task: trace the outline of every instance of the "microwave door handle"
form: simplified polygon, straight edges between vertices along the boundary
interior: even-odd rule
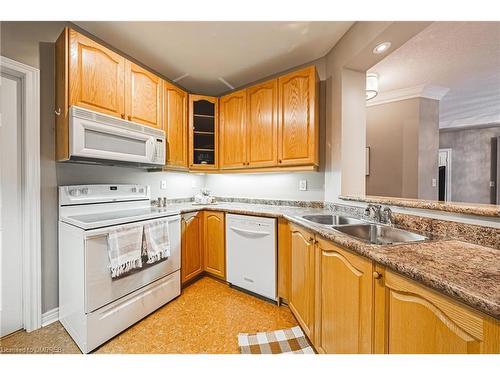
[[[155,153],[155,148],[156,148],[154,139],[152,137],[148,137],[148,140],[146,141],[147,151],[147,156],[148,160],[153,161],[153,160]]]

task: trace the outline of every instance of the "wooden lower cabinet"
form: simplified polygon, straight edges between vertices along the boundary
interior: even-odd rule
[[[291,235],[289,222],[283,218],[278,218],[278,297],[281,301],[289,302],[290,288],[290,263],[291,251],[290,247]]]
[[[278,222],[278,294],[281,299],[285,299],[298,322],[318,353],[353,354],[373,353],[378,354],[473,354],[491,353],[500,354],[500,321],[471,308],[457,301],[385,268],[362,256],[337,246],[331,242],[320,238],[309,231],[281,218]]]
[[[310,232],[291,223],[290,228],[290,283],[289,306],[303,330],[310,340],[314,342],[314,308],[315,278],[314,235]]]
[[[208,273],[212,275],[225,280],[226,276],[225,267],[225,218],[223,212],[204,211],[204,270]]]
[[[471,309],[464,305],[397,274],[387,270],[382,278],[376,281],[375,292],[375,353],[404,354],[459,354],[500,353],[500,323],[496,320]]]
[[[204,225],[203,224],[203,212],[195,212],[182,215],[181,224],[181,283],[184,283],[196,277],[204,271],[203,252]]]
[[[367,354],[372,352],[373,302],[374,269],[373,262],[366,258],[352,253],[322,239],[317,239],[315,248],[316,260],[316,287],[315,346],[318,352],[332,354]]]

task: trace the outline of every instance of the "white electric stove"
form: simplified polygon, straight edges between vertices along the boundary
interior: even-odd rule
[[[103,185],[60,186],[59,192],[59,319],[82,351],[88,353],[120,332],[176,297],[180,294],[180,212],[162,208],[150,207],[151,196],[149,186],[139,185]],[[129,227],[135,227],[160,220],[168,222],[170,249],[170,256],[166,259],[151,265],[145,265],[141,268],[119,278],[111,278],[110,263],[108,253],[108,234],[112,231]]]

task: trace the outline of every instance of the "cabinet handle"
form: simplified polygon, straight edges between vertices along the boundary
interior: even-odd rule
[[[315,242],[313,237],[310,237],[309,240],[310,245],[314,245]]]
[[[62,111],[61,113],[61,108],[59,107],[58,109],[54,111],[57,116],[61,115]]]
[[[132,117],[131,115],[128,115],[128,120],[131,121]]]
[[[121,116],[122,119],[125,119],[125,113],[122,113]]]
[[[282,163],[282,160],[281,159],[277,162]]]
[[[374,271],[373,274],[374,279],[380,279],[382,278],[382,274],[376,271]]]

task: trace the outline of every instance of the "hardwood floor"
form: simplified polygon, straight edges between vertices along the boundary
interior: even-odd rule
[[[287,306],[278,307],[270,303],[234,289],[209,277],[205,277],[185,288],[179,297],[96,349],[94,353],[136,354],[163,353],[193,354],[200,353],[218,354],[239,353],[237,338],[238,333],[267,331],[292,327],[298,324]],[[60,323],[57,322],[31,333],[19,332],[0,340],[0,353],[81,353]]]

